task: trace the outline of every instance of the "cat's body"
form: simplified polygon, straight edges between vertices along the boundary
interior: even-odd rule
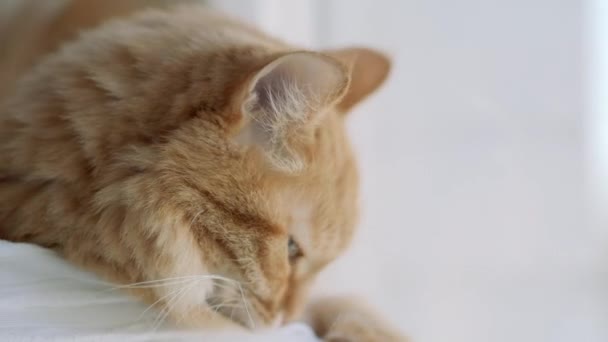
[[[366,49],[341,50],[325,54],[301,51],[238,22],[190,5],[168,10],[150,10],[105,24],[67,44],[81,29],[95,27],[109,18],[140,11],[140,2],[77,1],[64,11],[46,49],[35,49],[11,75],[14,79],[0,93],[0,238],[36,243],[56,250],[69,260],[122,284],[166,280],[149,287],[138,286],[133,291],[151,303],[158,301],[171,308],[170,315],[182,324],[196,326],[240,324],[252,328],[297,318],[303,309],[307,289],[316,274],[346,248],[352,236],[357,214],[357,171],[344,129],[345,112],[379,85],[388,72],[388,63],[381,55]],[[70,20],[82,18],[83,2],[91,20]],[[316,317],[326,317],[327,310],[315,308]],[[384,331],[382,325],[374,324],[368,331]],[[312,317],[318,327],[328,325]]]

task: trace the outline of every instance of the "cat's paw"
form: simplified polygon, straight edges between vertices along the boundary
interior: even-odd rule
[[[407,342],[408,339],[385,325],[377,322],[357,313],[344,313],[338,316],[323,337],[323,341],[328,342]]]
[[[326,342],[406,342],[409,340],[394,328],[376,312],[364,303],[354,298],[344,297],[341,298],[333,297],[316,301],[309,306],[308,315],[308,319],[319,336]]]

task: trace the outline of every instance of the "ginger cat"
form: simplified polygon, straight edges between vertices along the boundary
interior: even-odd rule
[[[357,168],[345,131],[346,112],[383,84],[391,65],[381,53],[363,47],[320,52],[302,50],[270,37],[243,23],[212,13],[193,3],[152,10],[148,1],[71,1],[50,21],[35,23],[26,16],[18,17],[19,32],[5,28],[2,39],[10,47],[0,59],[3,82],[0,97],[0,239],[29,242],[54,249],[70,261],[120,284],[151,282],[157,286],[133,286],[132,292],[149,302],[171,303],[170,317],[184,327],[266,327],[300,318],[304,310],[315,331],[327,341],[400,341],[404,338],[361,304],[347,299],[328,299],[306,306],[307,291],[316,274],[346,249],[354,232],[357,214]]]

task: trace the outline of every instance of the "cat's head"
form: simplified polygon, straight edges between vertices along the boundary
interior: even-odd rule
[[[183,282],[155,289],[155,299],[172,300],[171,307],[183,313],[194,308],[215,310],[245,325],[266,325],[279,319],[290,320],[300,311],[307,289],[320,270],[345,250],[353,235],[357,217],[358,175],[346,130],[347,112],[382,84],[391,68],[388,59],[379,52],[361,47],[321,52],[299,51],[241,26],[182,13],[181,18],[145,15],[136,20],[113,24],[85,36],[46,65],[47,79],[60,79],[53,85],[63,97],[58,103],[70,111],[71,127],[75,127],[85,158],[92,166],[93,188],[99,244],[72,252],[72,259],[85,259],[89,265],[101,259],[119,273],[118,279],[146,281],[208,274],[207,279],[185,289]],[[36,87],[46,87],[45,81],[36,81]],[[60,177],[69,177],[73,173],[64,172]]]
[[[209,271],[239,281],[243,287],[238,289],[218,279],[209,297],[209,303],[227,316],[249,325],[252,318],[259,323],[293,319],[302,309],[308,288],[320,270],[345,250],[352,238],[358,214],[358,178],[355,160],[347,137],[346,126],[348,111],[383,82],[389,70],[389,61],[382,55],[374,50],[356,48],[324,53],[308,52],[291,52],[272,57],[253,71],[235,88],[225,113],[232,118],[217,139],[201,157],[206,160],[192,165],[200,174],[201,181],[189,180],[208,204],[198,218],[193,218],[192,230],[200,242]],[[200,153],[195,147],[189,153]]]

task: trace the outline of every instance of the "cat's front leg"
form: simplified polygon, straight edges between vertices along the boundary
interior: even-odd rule
[[[310,305],[307,314],[307,318],[315,331],[324,341],[329,342],[405,342],[410,341],[396,329],[385,321],[373,310],[358,299],[347,297],[332,297],[316,300]]]

